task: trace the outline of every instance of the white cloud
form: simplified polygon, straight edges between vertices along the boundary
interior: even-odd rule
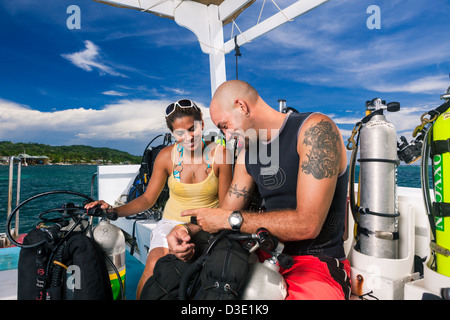
[[[86,39],[85,44],[85,49],[81,51],[73,53],[66,54],[62,54],[61,56],[73,63],[76,66],[86,71],[91,71],[94,69],[98,69],[101,74],[108,74],[113,76],[117,76],[126,77],[126,76],[122,74],[117,72],[100,59],[100,48],[92,42]]]
[[[444,92],[444,89],[449,85],[448,75],[440,75],[436,76],[430,76],[419,79],[414,80],[404,84],[400,84],[388,85],[387,84],[375,85],[372,88],[373,90],[383,92],[399,92],[422,93],[431,93],[440,94]]]
[[[165,108],[172,101],[164,100],[122,100],[114,104],[107,105],[100,110],[81,108],[50,112],[43,112],[12,102],[0,99],[0,134],[1,140],[11,140],[17,142],[35,142],[55,145],[85,144],[95,146],[104,146],[115,148],[120,145],[127,147],[120,150],[139,153],[142,142],[148,142],[152,136],[169,131],[166,125],[164,114]],[[209,116],[209,109],[200,104],[203,113],[205,124],[205,131],[215,128]]]
[[[112,96],[127,96],[127,93],[125,93],[113,90],[110,90],[102,92],[102,94]]]
[[[180,96],[181,95],[187,95],[190,93],[184,89],[175,88],[171,88],[166,86],[162,86],[163,89],[167,92],[173,93]]]

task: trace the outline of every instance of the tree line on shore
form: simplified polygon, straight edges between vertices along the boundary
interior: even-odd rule
[[[14,143],[10,141],[0,141],[0,158],[3,157],[17,156],[20,154],[27,154],[33,156],[44,156],[48,157],[51,163],[71,163],[76,164],[87,163],[85,164],[102,162],[103,163],[122,163],[139,164],[141,161],[141,156],[135,156],[123,151],[102,147],[93,147],[85,145],[57,146],[53,146],[44,144],[32,143]]]

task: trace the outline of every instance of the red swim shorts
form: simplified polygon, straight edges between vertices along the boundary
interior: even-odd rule
[[[346,300],[350,298],[350,265],[348,260],[339,261],[338,259],[322,256],[313,256],[305,255],[303,256],[293,256],[294,262],[293,267],[287,270],[280,268],[280,272],[283,276],[288,286],[288,295],[285,300]]]

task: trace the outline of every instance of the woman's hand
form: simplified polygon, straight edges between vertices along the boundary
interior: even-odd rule
[[[84,209],[91,209],[97,206],[104,210],[107,210],[112,208],[112,206],[107,203],[106,202],[102,200],[98,200],[98,201],[91,202],[85,205]]]

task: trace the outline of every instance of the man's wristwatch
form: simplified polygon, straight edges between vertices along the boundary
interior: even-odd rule
[[[241,226],[243,222],[243,218],[241,212],[239,211],[233,211],[230,215],[228,219],[229,222],[232,229],[236,231],[240,231]]]

